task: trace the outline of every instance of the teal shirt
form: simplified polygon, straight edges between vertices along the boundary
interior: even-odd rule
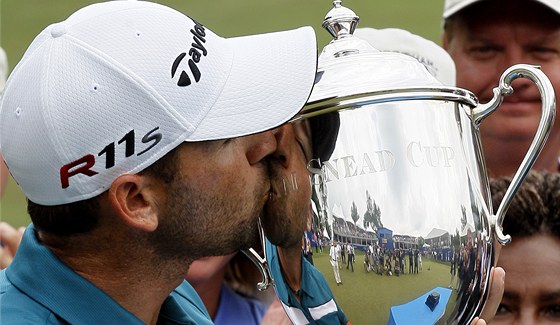
[[[321,324],[328,325],[345,324],[349,321],[336,302],[328,284],[322,273],[301,255],[302,263],[302,270],[301,289],[299,292],[300,303],[296,298],[294,294],[289,288],[283,277],[276,246],[266,240],[266,257],[269,265],[269,269],[274,282],[275,290],[288,316],[294,324]]]
[[[144,324],[141,320],[121,306],[103,291],[68,267],[46,247],[38,241],[34,227],[30,225],[26,230],[16,255],[13,261],[8,268],[0,272],[0,324],[140,324]],[[190,284],[185,281],[171,293],[162,306],[159,317],[159,324],[213,324],[202,302]]]

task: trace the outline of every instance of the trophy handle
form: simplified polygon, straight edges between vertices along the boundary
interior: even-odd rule
[[[272,277],[271,277],[266,256],[266,240],[260,219],[258,219],[258,226],[259,234],[261,241],[263,252],[264,257],[261,257],[259,253],[252,248],[252,247],[247,250],[241,250],[242,253],[251,260],[260,272],[261,273],[262,281],[256,284],[259,291],[264,291],[268,289],[273,283]]]
[[[517,64],[507,69],[502,75],[500,79],[499,86],[493,89],[494,96],[491,101],[486,104],[480,105],[472,111],[474,124],[478,127],[483,119],[496,109],[503,102],[503,97],[512,93],[513,91],[511,84],[514,80],[521,77],[529,79],[535,83],[538,88],[541,95],[542,109],[541,118],[534,138],[522,162],[514,176],[510,185],[507,190],[491,223],[495,226],[496,239],[503,245],[508,244],[511,240],[511,236],[503,234],[503,221],[507,210],[516,192],[543,148],[552,128],[554,122],[556,111],[556,103],[553,86],[547,76],[539,69],[541,67],[524,64]]]

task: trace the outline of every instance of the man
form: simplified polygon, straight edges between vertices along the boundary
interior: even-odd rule
[[[339,269],[339,265],[341,257],[341,247],[339,243],[337,242],[331,249],[329,253],[330,257],[330,262],[333,268],[333,270],[335,278],[337,285],[341,285],[342,283],[340,276]]]
[[[500,75],[510,66],[520,63],[539,65],[551,81],[556,91],[556,98],[560,98],[560,2],[547,0],[512,0],[507,2],[495,0],[446,0],[443,16],[444,22],[443,45],[453,58],[457,69],[457,86],[472,91],[483,104],[493,97],[492,89],[497,86]],[[501,106],[482,122],[480,129],[485,160],[491,177],[510,176],[517,170],[530,145],[541,116],[541,101],[537,88],[530,80],[521,78],[513,82],[513,94],[505,97]],[[558,172],[558,158],[560,151],[560,123],[555,123],[546,145],[536,162],[534,168]]]
[[[305,231],[302,237],[302,243],[303,247],[302,248],[304,257],[313,265],[313,252],[311,242],[308,236],[309,232]]]
[[[558,312],[560,304],[560,283],[558,279],[558,270],[560,266],[560,227],[560,177],[559,173],[539,172],[532,171],[521,186],[508,209],[504,222],[504,232],[512,236],[512,243],[503,247],[497,264],[507,271],[504,295],[497,313],[492,324],[522,324],[526,325],[537,324],[560,324],[560,316]],[[494,207],[498,207],[511,181],[510,177],[492,180],[491,187]]]
[[[451,277],[450,281],[449,288],[454,289],[455,289],[455,278],[457,273],[458,255],[455,251],[455,246],[452,246],[451,260],[450,263],[450,271]]]
[[[413,256],[413,252],[412,248],[409,248],[408,254],[409,260],[409,274],[412,274],[414,269]]]
[[[306,121],[286,125],[280,128],[276,133],[278,148],[270,162],[272,192],[262,219],[263,228],[267,237],[266,248],[266,256],[275,285],[276,292],[289,318],[296,324],[349,324],[348,319],[337,304],[325,278],[308,260],[303,257],[301,246],[302,231],[306,229],[310,210],[311,187],[307,165],[312,156],[310,128]]]
[[[337,249],[339,249],[342,264],[344,265],[346,260],[345,256],[346,254],[346,243],[339,243],[339,245],[337,245]]]
[[[348,255],[348,259],[347,268],[348,270],[350,265],[353,273],[354,271],[354,267],[355,251],[353,245],[350,243],[348,243],[347,245]]]
[[[228,39],[220,38],[203,25],[168,7],[143,1],[117,1],[91,5],[76,12],[63,22],[51,25],[38,35],[8,79],[1,104],[0,119],[1,151],[12,175],[28,198],[28,209],[33,223],[26,230],[16,256],[8,268],[0,273],[0,317],[2,323],[99,324],[206,324],[212,321],[192,287],[183,280],[191,261],[205,256],[229,254],[253,244],[257,221],[271,192],[267,161],[277,146],[273,132],[268,131],[289,119],[302,107],[309,95],[315,75],[316,53],[315,35],[310,27],[285,32]]]

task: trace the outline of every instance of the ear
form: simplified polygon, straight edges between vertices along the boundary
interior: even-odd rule
[[[442,37],[442,42],[441,40],[442,47],[443,49],[448,50],[449,46],[448,41],[448,37],[446,32],[444,31],[443,30]]]
[[[109,200],[111,206],[115,214],[119,216],[124,223],[132,227],[142,231],[151,232],[157,229],[160,211],[157,203],[161,195],[155,182],[152,178],[135,174],[126,174],[118,177],[112,184],[108,192]]]

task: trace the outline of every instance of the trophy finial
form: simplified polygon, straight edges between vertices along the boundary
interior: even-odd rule
[[[334,0],[333,3],[334,8],[331,9],[327,14],[322,25],[335,39],[343,38],[352,35],[357,25],[359,18],[353,11],[341,5],[342,0]]]

